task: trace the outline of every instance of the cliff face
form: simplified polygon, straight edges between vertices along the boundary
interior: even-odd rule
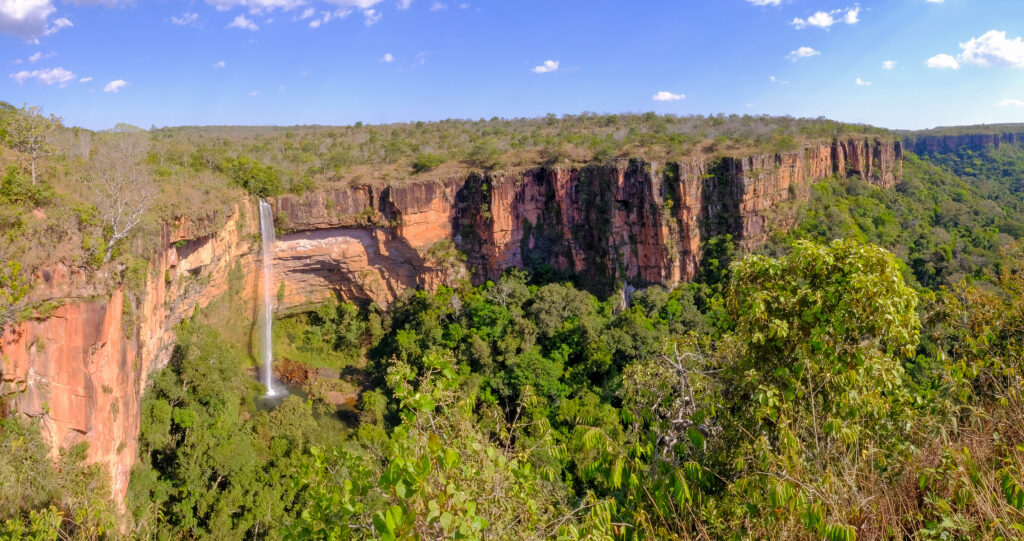
[[[257,230],[254,211],[244,202],[216,234],[192,240],[188,222],[163,227],[161,249],[150,262],[146,278],[136,291],[119,288],[109,295],[100,295],[96,284],[104,279],[58,266],[42,271],[32,293],[33,301],[60,304],[50,314],[6,329],[0,338],[0,373],[4,395],[14,390],[12,408],[21,414],[40,419],[44,437],[57,449],[84,441],[89,442],[88,461],[106,464],[111,473],[113,494],[122,500],[137,453],[141,399],[149,373],[166,365],[174,345],[174,325],[229,289],[229,270],[236,265],[252,269],[258,246],[244,239],[246,234]],[[234,286],[247,293],[253,291],[255,275],[235,272],[241,283]]]
[[[386,306],[408,288],[432,288],[469,276],[477,282],[498,277],[508,267],[523,267],[578,273],[597,293],[610,293],[617,282],[670,285],[694,278],[701,260],[701,242],[714,235],[732,234],[747,248],[762,243],[772,229],[789,225],[772,213],[782,202],[807,198],[809,184],[832,175],[860,175],[877,185],[890,188],[902,177],[902,146],[898,143],[852,140],[795,152],[736,159],[694,159],[655,165],[637,160],[622,164],[573,168],[549,168],[389,187],[341,187],[272,200],[278,227],[289,232],[278,237],[274,250],[279,313],[333,298],[371,300]],[[253,319],[259,272],[258,214],[252,200],[242,200],[231,217],[212,234],[199,237],[187,221],[167,226],[142,284],[108,294],[96,284],[106,280],[56,265],[37,276],[31,300],[61,302],[51,313],[6,329],[0,337],[0,374],[5,395],[16,389],[13,406],[19,413],[41,419],[45,437],[55,448],[89,441],[89,459],[109,466],[116,497],[123,498],[136,456],[141,400],[149,374],[166,365],[174,346],[174,325],[227,292],[247,310],[241,318]]]
[[[952,135],[933,135],[910,137],[905,141],[908,148],[916,154],[930,154],[954,152],[964,148],[975,149],[981,149],[991,145],[997,148],[1004,144],[1017,145],[1024,144],[1024,133],[1004,133],[1002,134],[974,134]]]
[[[284,285],[285,307],[297,307],[332,296],[388,303],[408,287],[433,287],[459,275],[460,270],[444,248],[450,243],[465,255],[467,269],[475,281],[497,278],[507,268],[520,267],[577,273],[597,292],[609,293],[616,282],[673,284],[694,278],[700,261],[701,242],[714,235],[731,234],[747,249],[763,243],[773,227],[788,227],[788,222],[771,214],[781,202],[808,198],[808,186],[831,175],[860,176],[881,187],[893,187],[902,177],[902,144],[867,140],[848,140],[800,151],[743,158],[695,159],[654,165],[637,160],[624,164],[575,168],[542,168],[518,174],[502,173],[443,182],[383,188],[349,187],[297,196],[284,196],[273,203],[281,224],[294,232],[280,237],[277,244],[277,280]]]

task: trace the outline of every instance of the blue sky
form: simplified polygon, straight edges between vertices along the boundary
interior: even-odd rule
[[[922,128],[943,125],[1024,121],[1024,0],[1013,0],[525,0],[0,0],[0,60],[7,73],[0,80],[0,99],[16,104],[39,104],[71,124],[99,130],[123,121],[144,127],[207,124],[319,124],[529,116],[585,112],[736,113],[820,116],[893,128]]]

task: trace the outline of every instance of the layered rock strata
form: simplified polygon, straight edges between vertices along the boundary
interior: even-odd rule
[[[905,142],[908,148],[915,153],[922,155],[953,152],[966,148],[976,150],[991,146],[998,148],[1004,144],[1015,145],[1024,145],[1024,133],[1016,132],[1009,132],[1000,134],[973,134],[951,135],[928,135],[907,137]]]

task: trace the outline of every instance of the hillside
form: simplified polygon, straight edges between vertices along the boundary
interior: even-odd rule
[[[51,126],[52,152],[39,161],[34,182],[24,152],[7,150],[0,209],[8,229],[0,248],[0,291],[6,302],[0,333],[0,429],[1,533],[36,531],[68,537],[210,538],[772,538],[1009,537],[1021,522],[1021,398],[1017,388],[1022,302],[1019,266],[1024,218],[1024,152],[1015,139],[978,147],[980,134],[958,135],[920,156],[903,149],[924,139],[823,120],[584,115],[579,117],[347,127],[130,129],[105,134]],[[275,374],[297,394],[267,402],[256,376],[256,316],[264,279],[273,284]],[[257,195],[270,203],[277,231],[270,277],[262,273]],[[110,201],[123,201],[138,223],[126,228]]]

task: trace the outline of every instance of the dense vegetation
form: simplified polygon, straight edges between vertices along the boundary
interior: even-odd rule
[[[895,135],[887,130],[820,119],[739,115],[693,116],[683,117],[646,114],[603,115],[588,113],[532,119],[448,120],[438,122],[334,127],[308,126],[286,128],[210,127],[163,128],[151,131],[154,141],[152,159],[166,175],[179,168],[213,167],[226,157],[246,156],[285,172],[293,183],[281,188],[296,191],[306,190],[313,181],[401,182],[412,174],[464,174],[469,169],[527,166],[534,167],[538,164],[604,162],[617,159],[640,158],[659,161],[697,155],[741,155],[796,150],[808,144],[829,143],[836,137],[867,136],[895,139]]]
[[[656,287],[603,300],[574,285],[512,269],[496,282],[407,292],[390,307],[339,303],[277,322],[279,365],[308,367],[303,392],[270,406],[250,373],[247,346],[224,322],[232,295],[181,326],[171,365],[155,376],[144,398],[139,463],[133,471],[124,515],[109,501],[101,470],[83,465],[81,444],[50,461],[36,422],[13,417],[0,424],[0,538],[307,539],[777,539],[1016,539],[1024,534],[1024,407],[1020,376],[1024,338],[1024,149],[1005,147],[907,159],[905,181],[888,191],[855,179],[829,179],[813,187],[808,201],[777,209],[775,219],[793,224],[755,254],[740,253],[727,236],[709,239],[699,280],[668,291]],[[157,183],[206,174],[260,195],[287,188],[297,177],[287,150],[309,138],[385,134],[422,145],[397,152],[403,167],[439,171],[452,158],[490,166],[508,159],[507,139],[495,138],[464,156],[424,142],[440,134],[506,126],[495,122],[430,125],[423,140],[402,131],[421,127],[306,128],[267,141],[258,133],[204,151],[201,130],[181,129],[182,160],[162,151],[145,154]],[[0,187],[0,218],[32,228],[31,210],[73,206],[50,170],[34,183],[25,165],[8,170]],[[607,116],[509,122],[509,133],[527,135],[606,123]],[[14,263],[0,266],[0,296],[25,295],[24,273]],[[695,120],[623,117],[616,122],[673,130]],[[118,228],[97,225],[94,256],[101,258]],[[339,389],[358,392],[357,412],[350,416],[332,397]],[[795,136],[808,124],[787,120],[771,127],[768,137]],[[344,166],[382,163],[378,152]],[[152,144],[161,149],[160,138],[176,130],[156,130]],[[329,147],[313,146],[312,156],[330,156]],[[95,200],[80,211],[103,214]],[[243,145],[266,144],[266,155]],[[116,142],[139,134],[108,134]]]

